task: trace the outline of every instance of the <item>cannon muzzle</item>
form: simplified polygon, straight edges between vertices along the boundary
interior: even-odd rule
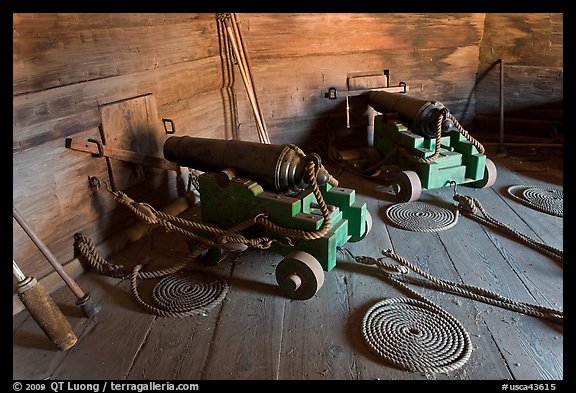
[[[309,184],[306,168],[310,160],[314,160],[316,165],[316,174],[318,185],[323,185],[327,183],[330,176],[321,163],[320,157],[314,153],[306,155],[297,147],[293,145],[283,145],[267,144],[245,141],[202,138],[187,136],[172,136],[165,141],[163,151],[165,158],[181,166],[187,167],[206,172],[218,172],[227,169],[234,169],[239,176],[256,181],[266,189],[282,195],[294,195],[305,189]]]
[[[401,121],[412,131],[422,136],[431,138],[436,135],[437,125],[439,116],[444,116],[442,127],[442,131],[447,131],[453,127],[453,123],[449,120],[447,108],[441,103],[437,101],[430,101],[398,93],[391,93],[383,91],[373,91],[369,93],[369,105],[377,111],[381,113],[397,112]]]

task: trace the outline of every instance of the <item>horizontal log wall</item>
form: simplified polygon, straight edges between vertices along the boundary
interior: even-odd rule
[[[499,133],[500,99],[500,66],[494,62],[503,59],[504,97],[504,135],[543,138],[551,137],[555,127],[560,130],[563,113],[563,14],[536,13],[534,14],[487,14],[484,35],[480,48],[480,58],[478,80],[476,91],[477,102],[475,127],[478,132],[495,135]]]
[[[329,87],[335,87],[340,91],[345,90],[347,74],[390,69],[391,86],[406,81],[412,95],[428,99],[441,100],[466,126],[473,117],[476,103],[472,93],[478,66],[479,47],[484,27],[484,14],[366,14],[362,13],[314,14],[238,14],[250,60],[258,98],[273,143],[312,143],[330,130],[346,128],[344,99],[331,101],[323,97]],[[238,81],[236,88],[238,99],[239,132],[242,137],[257,140],[253,116],[243,87]],[[352,119],[355,124],[367,124],[366,119]],[[359,136],[362,130],[355,134],[348,130],[349,137]],[[361,101],[354,102],[351,98],[351,105],[362,105]]]
[[[97,245],[138,221],[125,207],[119,205],[103,188],[95,192],[88,187],[88,176],[96,176],[108,182],[108,172],[105,160],[65,148],[65,138],[100,138],[98,127],[100,123],[99,105],[152,92],[157,104],[158,116],[174,119],[178,133],[217,138],[230,138],[232,129],[226,79],[223,73],[218,26],[214,14],[127,14],[117,13],[95,14],[43,14],[13,14],[13,204],[61,263],[65,264],[74,259],[73,234],[79,232],[91,238]],[[13,229],[13,257],[25,273],[41,279],[54,270],[14,220]],[[126,193],[134,199],[146,201],[159,209],[180,195],[175,172],[167,172],[162,176],[145,181],[143,185]]]
[[[13,202],[61,262],[73,259],[73,234],[80,231],[100,244],[132,222],[130,213],[102,190],[95,192],[87,187],[87,176],[109,177],[105,160],[64,148],[65,138],[98,138],[99,105],[152,92],[160,117],[174,118],[178,134],[258,141],[255,122],[237,65],[233,67],[233,81],[222,57],[227,53],[215,14],[14,14],[13,91]],[[514,112],[524,119],[539,117],[555,121],[560,117],[558,102],[562,100],[562,14],[373,14],[361,13],[305,14],[239,13],[238,18],[250,60],[257,96],[273,143],[294,143],[311,148],[333,131],[339,144],[364,144],[367,120],[362,99],[350,98],[353,113],[351,129],[346,129],[345,99],[327,100],[324,95],[330,86],[345,91],[347,74],[390,69],[390,85],[407,82],[411,95],[444,103],[468,131],[483,128],[482,117],[497,121],[499,76],[492,63],[502,57],[506,63],[506,114],[509,119]],[[26,273],[42,278],[53,270],[15,222],[14,225],[13,256]],[[174,172],[151,180],[129,195],[159,206],[178,196]]]

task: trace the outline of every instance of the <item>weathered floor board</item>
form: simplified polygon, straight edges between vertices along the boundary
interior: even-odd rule
[[[187,318],[157,317],[136,357],[135,361],[126,379],[143,380],[190,380],[201,379],[216,325],[220,314],[221,305],[217,305],[215,308],[204,314]],[[158,257],[164,252],[164,257],[168,259],[164,264],[169,265],[179,262],[178,258],[184,257],[187,249],[182,238],[169,232],[160,230],[154,233],[154,249],[157,253],[152,257]],[[226,279],[230,276],[230,266],[223,264],[216,267],[201,269],[207,271]],[[190,220],[198,218],[189,211],[180,216]],[[142,286],[143,296],[145,290],[151,291],[152,285]],[[171,254],[165,251],[172,250]],[[152,284],[158,282],[157,278]]]
[[[56,348],[46,337],[40,328],[26,310],[19,313],[14,319],[15,326],[13,332],[13,379],[28,379],[39,380],[49,378],[53,378],[53,374],[66,357],[71,356],[80,346],[84,335],[94,331],[91,326],[98,323],[95,317],[89,320],[85,318],[80,308],[74,305],[76,299],[73,293],[66,286],[53,293],[52,298],[70,322],[75,334],[78,338],[77,345],[67,352],[59,352]],[[112,300],[109,296],[111,291],[117,285],[118,280],[90,272],[81,276],[77,281],[78,285],[98,303],[108,305]],[[22,316],[28,316],[22,324],[17,322]]]
[[[57,352],[25,310],[13,317],[13,379],[186,380],[559,380],[564,379],[563,358],[563,325],[459,296],[414,285],[410,287],[445,310],[459,321],[469,333],[473,348],[470,360],[460,368],[447,373],[429,374],[405,371],[384,362],[364,343],[361,332],[362,319],[369,308],[381,299],[410,296],[381,278],[376,267],[358,264],[343,249],[338,253],[337,266],[325,275],[325,284],[314,297],[304,302],[288,299],[276,284],[275,269],[282,256],[271,251],[250,250],[231,256],[214,267],[195,265],[193,269],[208,270],[227,280],[230,289],[222,303],[206,314],[178,319],[151,315],[136,302],[130,290],[129,281],[109,278],[92,272],[82,275],[78,282],[104,305],[101,313],[88,321],[74,305],[74,295],[65,287],[57,290],[53,296],[71,322],[80,342],[67,353]],[[454,227],[441,232],[425,233],[407,231],[393,226],[386,218],[385,209],[395,203],[391,188],[344,173],[337,176],[342,186],[356,189],[356,199],[366,203],[373,219],[372,231],[361,241],[344,245],[351,254],[379,258],[383,249],[391,249],[435,277],[488,289],[515,300],[563,309],[563,264],[511,237],[461,215]],[[506,195],[507,186],[519,184],[562,186],[562,150],[548,149],[545,160],[524,162],[512,157],[493,159],[498,169],[498,179],[493,187],[486,189],[458,188],[458,192],[476,197],[491,215],[530,236],[563,249],[563,220],[520,204]],[[173,264],[188,253],[186,242],[178,235],[159,230],[131,245],[113,258],[127,267],[150,260],[150,267]],[[420,200],[454,208],[452,188],[425,191]],[[154,284],[152,280],[139,286],[144,295]],[[196,208],[182,214],[188,218],[196,216]]]
[[[325,275],[324,285],[314,297],[305,302],[294,300],[286,300],[283,330],[281,359],[279,380],[298,379],[329,380],[356,379],[353,348],[349,345],[346,329],[341,328],[348,326],[348,303],[346,285],[346,276],[338,270],[333,270]]]
[[[378,210],[373,209],[367,200],[368,207],[373,213],[377,211],[379,219],[375,220],[373,230],[367,237],[368,241],[355,244],[354,255],[382,256],[378,253],[374,253],[374,243],[386,243],[378,247],[377,251],[392,247],[397,254],[406,258],[430,274],[448,280],[458,282],[462,281],[453,269],[450,256],[446,254],[445,248],[436,233],[418,233],[406,231],[386,225],[385,209],[394,203],[384,199],[379,199]],[[472,303],[452,295],[417,287],[411,286],[415,291],[424,295],[448,312],[459,319],[471,336],[474,349],[468,363],[461,368],[447,375],[436,375],[434,379],[503,379],[511,377],[500,367],[483,367],[483,365],[494,364],[501,362],[485,324],[478,322],[478,315]],[[386,379],[427,379],[431,376],[387,368],[376,356],[370,356],[371,362],[358,358],[359,364],[367,363],[363,379],[371,378]],[[367,287],[350,294],[351,298],[372,295],[373,299],[370,304],[388,297],[406,297],[407,295],[397,290],[385,281],[372,279]],[[421,197],[422,201],[438,199],[439,190],[433,190]],[[361,274],[353,274],[350,279],[361,283],[366,280],[366,276]],[[414,247],[413,237],[419,236],[418,247]],[[369,306],[366,306],[359,318],[361,319]],[[355,334],[359,334],[360,330],[359,325]],[[469,317],[464,320],[461,315]],[[446,202],[450,199],[441,198]]]
[[[230,280],[231,290],[230,296],[223,303],[221,316],[217,326],[212,350],[204,371],[202,378],[211,380],[218,379],[277,379],[282,332],[282,321],[284,302],[278,287],[274,285],[274,264],[278,256],[262,251],[259,256],[252,254],[242,254],[234,260],[233,274]]]

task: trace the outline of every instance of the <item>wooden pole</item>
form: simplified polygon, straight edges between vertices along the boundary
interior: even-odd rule
[[[504,142],[504,66],[503,59],[499,59],[500,67],[500,107],[499,130],[499,139],[500,145],[497,152],[497,157],[506,157],[507,154]]]
[[[83,299],[86,295],[73,279],[64,269],[51,252],[20,214],[14,206],[13,208],[13,216],[33,242],[47,259],[78,299]]]
[[[263,129],[266,140],[266,143],[270,143],[269,135],[267,129],[265,122],[257,96],[255,92],[256,91],[253,79],[249,57],[246,48],[240,26],[238,22],[234,13],[232,13],[231,16],[232,24],[236,38],[240,44],[242,60],[246,66],[246,68],[250,84],[250,86],[253,91],[257,110],[259,114],[260,119]]]

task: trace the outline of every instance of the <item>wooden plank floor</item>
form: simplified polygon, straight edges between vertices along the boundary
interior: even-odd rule
[[[374,268],[355,263],[344,253],[339,254],[336,268],[325,274],[325,284],[314,297],[306,301],[287,299],[275,282],[275,267],[282,257],[270,251],[248,250],[211,267],[195,266],[224,278],[229,283],[229,291],[222,303],[204,315],[177,319],[154,316],[142,308],[133,297],[128,281],[106,277],[93,272],[84,273],[78,280],[79,285],[103,305],[102,311],[90,320],[83,317],[67,287],[60,288],[53,296],[71,322],[79,341],[69,352],[57,352],[25,309],[13,318],[13,379],[103,380],[421,380],[563,380],[563,325],[450,294],[414,286],[414,290],[436,303],[462,323],[470,335],[473,348],[470,360],[460,368],[447,373],[427,374],[402,370],[385,363],[368,348],[361,337],[361,321],[367,310],[381,299],[406,295],[382,279]],[[354,254],[379,257],[381,250],[390,248],[436,277],[482,287],[516,300],[563,309],[563,268],[562,264],[501,233],[462,216],[454,228],[429,234],[398,229],[387,221],[385,210],[394,203],[390,187],[343,173],[337,176],[342,186],[356,189],[358,200],[366,202],[374,222],[372,230],[364,240],[344,246]],[[459,192],[477,198],[491,215],[526,234],[558,248],[563,249],[563,220],[520,204],[507,196],[506,189],[512,185],[563,186],[562,149],[528,150],[510,148],[508,158],[497,158],[488,148],[488,154],[497,165],[498,177],[494,186],[486,189],[458,188]],[[111,262],[131,266],[149,259],[153,265],[169,265],[179,261],[188,253],[185,238],[158,229],[112,258]],[[447,206],[452,205],[452,188],[425,191],[420,200]],[[143,294],[151,289],[151,280],[138,287]],[[186,218],[197,218],[197,208],[183,213]]]

